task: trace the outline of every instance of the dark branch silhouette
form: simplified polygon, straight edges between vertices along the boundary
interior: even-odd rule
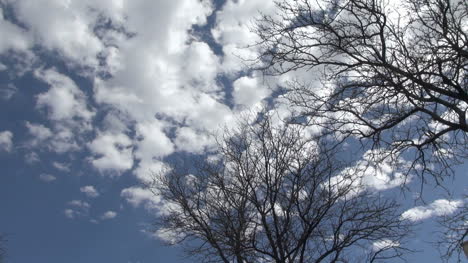
[[[468,195],[465,195],[465,202],[463,204],[454,214],[442,216],[439,220],[439,222],[442,227],[442,231],[439,239],[436,244],[440,251],[442,256],[442,259],[447,262],[451,259],[456,258],[458,262],[464,262],[465,256],[462,250],[462,243],[468,240],[468,204],[466,200],[468,200]]]
[[[5,246],[6,240],[5,235],[0,233],[0,263],[1,263],[5,262],[5,258],[6,254]]]
[[[410,171],[421,175],[431,173],[438,184],[447,175],[453,174],[452,164],[463,162],[467,156],[468,66],[468,2],[463,0],[402,0],[396,8],[389,5],[393,1],[379,0],[298,0],[298,1],[277,1],[278,12],[273,16],[264,16],[257,21],[255,31],[261,40],[258,44],[262,51],[259,59],[262,65],[261,69],[268,74],[284,74],[298,69],[318,75],[316,84],[297,79],[290,82],[287,88],[289,101],[300,109],[299,115],[309,117],[309,124],[323,127],[325,132],[341,138],[356,137],[364,143],[371,142],[373,149],[379,149],[379,154],[375,159],[391,157],[395,160],[403,156],[413,161]]]
[[[170,240],[169,244],[182,244],[188,253],[204,262],[359,262],[385,262],[391,258],[399,258],[408,250],[404,248],[404,239],[409,234],[410,223],[401,218],[397,203],[383,197],[378,193],[368,191],[359,184],[355,175],[346,173],[344,167],[322,143],[307,138],[304,128],[298,125],[288,124],[273,125],[269,115],[265,114],[253,124],[245,122],[236,130],[227,131],[220,143],[216,157],[197,162],[196,168],[176,166],[156,177],[152,190],[167,203],[163,216],[157,221],[158,233]]]

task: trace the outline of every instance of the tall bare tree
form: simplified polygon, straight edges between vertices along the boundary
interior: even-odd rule
[[[278,12],[273,16],[265,16],[257,21],[255,29],[260,39],[262,69],[269,74],[281,74],[300,69],[319,75],[315,84],[298,79],[291,81],[287,87],[290,102],[300,108],[300,116],[310,116],[310,124],[322,126],[327,132],[344,137],[356,137],[378,149],[382,158],[392,157],[396,159],[402,155],[413,161],[412,171],[422,175],[431,173],[438,182],[447,174],[452,174],[451,164],[464,161],[467,157],[468,61],[468,2],[463,0],[296,0],[294,1],[277,1]]]
[[[400,258],[405,250],[403,243],[409,232],[410,224],[400,217],[398,206],[395,202],[384,198],[378,193],[372,193],[362,187],[356,175],[346,173],[342,165],[322,143],[309,139],[303,127],[291,124],[272,125],[271,116],[267,114],[252,124],[244,123],[236,130],[227,132],[220,144],[216,157],[199,162],[196,169],[182,169],[177,167],[156,176],[153,191],[166,202],[164,214],[157,223],[159,235],[169,239],[171,244],[183,244],[189,254],[204,262],[358,262],[386,262],[391,258]]]
[[[468,62],[468,0],[294,0],[296,1],[277,1],[278,12],[273,15],[266,15],[257,21],[256,31],[260,39],[262,69],[269,74],[284,74],[292,71],[301,70],[317,76],[315,82],[309,82],[298,79],[291,81],[286,88],[290,102],[300,109],[298,115],[309,118],[307,124],[321,126],[326,134],[336,135],[339,143],[350,137],[359,139],[361,143],[374,148],[376,162],[384,158],[398,161],[402,156],[413,163],[406,172],[419,174],[423,186],[427,178],[434,178],[439,185],[446,175],[453,175],[453,164],[464,162],[467,158]],[[451,255],[466,237],[468,210],[465,205],[452,217],[443,220],[447,231],[457,236],[444,240],[450,243],[446,255]]]

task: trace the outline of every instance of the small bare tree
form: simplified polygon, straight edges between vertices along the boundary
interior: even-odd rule
[[[6,239],[4,235],[0,233],[0,263],[3,263],[5,259],[6,252],[5,247]]]
[[[462,258],[466,258],[462,250],[462,243],[468,240],[468,202],[466,202],[468,199],[468,195],[465,195],[465,201],[461,207],[453,214],[444,216],[439,219],[439,222],[442,227],[442,230],[440,238],[436,244],[440,251],[443,259],[447,262],[451,259],[456,258],[458,262],[463,262]]]
[[[163,214],[157,223],[159,235],[168,239],[170,244],[182,244],[189,254],[204,262],[289,262],[386,262],[389,258],[400,258],[404,251],[403,242],[409,232],[410,224],[400,217],[398,206],[395,202],[384,198],[378,193],[368,191],[359,184],[356,175],[346,173],[342,165],[322,143],[309,139],[303,127],[291,124],[272,125],[271,115],[265,114],[252,124],[244,123],[236,130],[227,132],[220,144],[216,157],[199,162],[196,169],[175,167],[156,177],[152,190],[165,202]]]
[[[464,0],[297,0],[277,2],[278,12],[273,16],[264,16],[256,22],[256,31],[261,40],[258,44],[262,51],[260,59],[266,74],[282,74],[300,69],[307,71],[309,75],[317,74],[318,83],[304,82],[300,78],[290,82],[287,88],[290,102],[301,109],[298,115],[311,117],[308,124],[322,126],[328,132],[343,137],[356,137],[378,149],[379,157],[398,159],[402,154],[413,161],[412,171],[420,174],[431,173],[438,182],[447,174],[454,174],[450,166],[467,158],[468,62],[468,2]]]

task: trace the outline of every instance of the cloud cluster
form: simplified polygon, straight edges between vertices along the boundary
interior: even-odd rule
[[[99,170],[102,171],[112,170],[117,171],[125,171],[133,167],[132,140],[126,135],[121,133],[117,134],[108,133],[104,133],[98,135],[92,142],[88,144],[88,147],[95,156],[91,161],[92,165]]]
[[[223,48],[224,56],[215,54],[211,47],[193,32],[193,27],[205,25],[214,10],[209,1],[197,1],[169,0],[149,2],[140,0],[102,1],[70,1],[42,0],[33,2],[5,0],[4,4],[10,7],[18,24],[0,17],[0,32],[10,35],[0,43],[0,55],[14,48],[34,55],[33,47],[40,47],[42,51],[54,54],[70,68],[93,83],[93,90],[85,92],[75,80],[61,69],[43,66],[34,71],[34,77],[48,85],[48,90],[37,95],[35,108],[48,118],[51,124],[25,122],[31,138],[28,145],[59,153],[64,153],[82,150],[84,145],[92,154],[88,162],[103,174],[119,175],[131,169],[138,178],[146,178],[151,171],[161,166],[160,160],[177,151],[201,153],[215,143],[210,135],[213,131],[232,121],[238,110],[228,107],[231,96],[217,77],[224,74],[237,78],[242,65],[234,53],[254,38],[246,22],[258,14],[257,9],[265,7],[264,1],[228,1],[217,14],[216,24],[212,32],[215,39]],[[261,82],[258,76],[240,77],[234,84],[232,103],[245,108],[253,107],[271,93]],[[94,123],[96,116],[105,112],[107,123],[102,125]],[[243,37],[232,38],[240,33]],[[266,6],[271,10],[271,3]]]
[[[4,151],[8,152],[12,150],[13,144],[13,140],[12,142],[13,137],[13,133],[9,131],[4,131],[0,132],[0,151]]]
[[[99,196],[100,195],[98,191],[96,190],[94,186],[88,185],[89,186],[84,186],[80,188],[80,191],[86,195],[87,196],[91,198],[95,198]]]
[[[107,211],[101,215],[100,219],[103,220],[107,220],[115,218],[117,215],[117,213],[113,211]]]
[[[67,218],[72,219],[74,219],[78,217],[84,217],[88,216],[91,205],[88,203],[84,201],[78,200],[73,200],[69,202],[68,203],[69,208],[68,208],[64,210],[64,214]]]
[[[86,151],[88,163],[102,175],[134,174],[141,182],[150,182],[152,173],[162,171],[166,157],[179,152],[199,154],[216,145],[211,134],[226,125],[233,125],[237,115],[260,108],[264,99],[270,98],[276,87],[296,78],[313,82],[315,72],[292,72],[280,77],[266,77],[245,70],[245,60],[256,58],[256,46],[245,48],[259,40],[251,30],[251,20],[261,14],[275,14],[274,2],[262,0],[227,0],[220,10],[213,10],[210,1],[162,0],[158,1],[130,0],[79,0],[62,1],[54,0],[3,0],[11,9],[19,24],[15,24],[0,11],[0,55],[19,52],[38,65],[31,73],[34,78],[46,85],[47,89],[35,96],[35,108],[48,122],[24,121],[30,138],[27,144],[34,151],[26,156],[27,163],[38,162],[40,153],[47,150],[59,154]],[[384,190],[401,185],[407,179],[384,163],[378,167],[364,159],[346,172],[359,175],[358,185],[377,190]],[[121,191],[121,197],[134,206],[142,205],[150,210],[161,209],[160,200],[150,192],[140,187],[129,187]],[[217,17],[209,33],[222,51],[215,50],[195,31],[196,26],[204,26],[214,11]],[[89,209],[89,204],[74,202],[65,212],[66,217],[75,218]],[[13,134],[8,131],[0,132],[0,149],[11,152]],[[48,65],[43,61],[37,61],[44,53],[65,64],[65,69]],[[9,100],[20,87],[8,85],[0,90],[1,97]],[[84,186],[79,189],[89,197],[97,197],[100,193],[92,186]],[[71,166],[66,163],[51,162],[59,171],[68,172]],[[287,116],[291,110],[282,103],[278,112],[282,117]],[[109,211],[100,216],[103,220],[115,217],[115,212]],[[55,177],[43,174],[39,178],[44,181],[53,181]],[[92,84],[91,88],[82,87],[80,77]],[[9,70],[12,65],[0,64],[0,71]],[[273,102],[280,106],[281,97]]]
[[[35,77],[44,82],[50,87],[46,92],[38,94],[36,98],[37,103],[36,107],[39,111],[43,112],[52,123],[52,127],[47,127],[42,124],[26,122],[26,127],[32,136],[29,145],[42,147],[58,153],[63,153],[82,149],[81,142],[81,135],[93,129],[91,122],[95,112],[87,104],[88,99],[84,92],[80,89],[72,79],[65,75],[58,72],[54,69],[49,69],[45,70],[36,70],[34,73]]]
[[[454,200],[438,199],[429,204],[425,206],[420,206],[414,207],[406,211],[402,214],[402,218],[407,219],[413,221],[419,221],[427,219],[431,217],[436,216],[448,215],[454,213],[458,208],[462,206],[463,202],[462,200]]]

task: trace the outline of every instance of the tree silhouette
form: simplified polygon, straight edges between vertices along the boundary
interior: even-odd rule
[[[432,177],[438,185],[448,175],[453,175],[453,164],[463,163],[467,159],[468,61],[468,2],[463,0],[404,0],[398,1],[376,0],[298,0],[275,2],[279,10],[273,15],[265,15],[257,21],[255,29],[259,39],[261,69],[267,74],[286,74],[292,71],[299,71],[310,80],[305,80],[299,77],[290,81],[285,88],[289,101],[297,110],[297,116],[305,118],[305,124],[322,127],[323,135],[334,135],[338,145],[349,138],[357,138],[363,146],[372,148],[373,161],[391,160],[396,164],[402,159],[410,160],[411,165],[403,168],[407,174],[411,173],[419,175],[421,187]],[[458,250],[460,238],[466,236],[468,225],[456,220],[468,217],[468,209],[464,205],[455,217],[444,219],[445,231],[460,235],[444,241],[456,240],[448,245],[447,256]]]
[[[347,173],[342,163],[335,159],[332,151],[327,150],[326,144],[309,139],[303,127],[291,124],[273,125],[271,115],[265,114],[252,124],[246,121],[236,130],[227,131],[219,144],[219,149],[216,156],[199,162],[196,169],[176,167],[157,175],[151,189],[166,203],[163,215],[157,222],[158,234],[168,240],[169,244],[182,244],[188,253],[204,262],[383,262],[391,258],[401,257],[404,251],[403,242],[409,232],[410,224],[400,217],[397,204],[359,185],[356,175]]]
[[[374,159],[389,158],[396,160],[403,155],[414,162],[410,170],[421,175],[430,172],[438,182],[446,175],[453,173],[450,165],[464,161],[467,156],[467,136],[468,128],[466,114],[468,107],[468,2],[461,0],[406,0],[398,1],[376,0],[296,0],[298,1],[277,1],[278,12],[273,16],[264,16],[257,21],[255,31],[261,40],[258,44],[261,49],[261,68],[268,74],[283,74],[300,69],[306,71],[308,75],[317,75],[316,82],[309,82],[298,79],[289,82],[286,88],[289,101],[300,109],[297,115],[307,117],[310,125],[318,125],[341,140],[350,137],[358,138],[364,143],[371,142],[374,149],[380,149]]]

